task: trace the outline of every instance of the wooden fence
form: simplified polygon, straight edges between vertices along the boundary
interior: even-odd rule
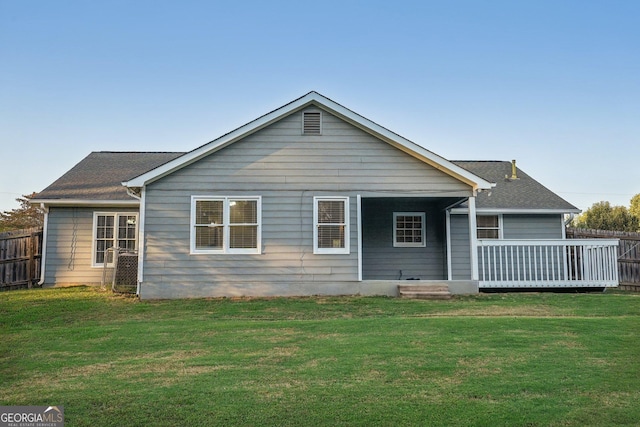
[[[583,229],[567,228],[566,235],[568,239],[597,238],[611,239],[612,238],[619,239],[618,254],[619,288],[627,290],[640,291],[640,233],[587,229]]]
[[[31,288],[38,283],[40,276],[42,253],[42,243],[43,233],[42,228],[33,228],[27,229],[0,233],[0,291]]]

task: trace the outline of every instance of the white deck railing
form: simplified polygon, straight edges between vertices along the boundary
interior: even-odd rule
[[[569,287],[614,287],[618,285],[618,272],[617,259],[618,239],[517,240],[487,240],[478,240],[479,288]]]

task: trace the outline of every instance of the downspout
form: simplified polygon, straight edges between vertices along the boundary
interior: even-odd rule
[[[42,252],[40,266],[40,278],[38,284],[41,288],[44,283],[45,279],[45,266],[46,258],[47,242],[48,224],[48,220],[49,208],[43,203],[41,203],[40,206],[44,211],[43,228],[43,233]]]

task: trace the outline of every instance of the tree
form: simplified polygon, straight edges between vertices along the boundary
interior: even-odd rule
[[[632,197],[630,204],[629,212],[640,220],[640,193]]]
[[[606,201],[602,201],[594,204],[582,214],[577,217],[574,221],[574,226],[580,228],[587,228],[594,229],[618,231],[635,232],[640,230],[640,217],[633,216],[625,206],[612,206]]]
[[[0,232],[36,227],[42,227],[44,220],[44,210],[38,206],[30,204],[29,200],[37,194],[35,192],[29,195],[23,195],[22,197],[15,199],[20,205],[19,209],[15,209],[8,211],[0,212]]]

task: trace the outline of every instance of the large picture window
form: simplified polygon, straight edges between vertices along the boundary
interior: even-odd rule
[[[191,211],[191,253],[260,253],[261,222],[261,197],[226,197],[204,196],[193,196]]]
[[[398,212],[393,214],[394,226],[394,247],[426,247],[426,217],[425,213],[419,212]]]
[[[104,263],[110,264],[113,260],[112,256],[109,254],[108,249],[113,248],[125,249],[132,251],[137,250],[138,213],[130,213],[94,212],[93,227],[93,248],[92,265],[97,267],[104,266]]]
[[[349,241],[349,201],[348,197],[314,197],[314,253],[319,254],[348,254],[350,250]]]

